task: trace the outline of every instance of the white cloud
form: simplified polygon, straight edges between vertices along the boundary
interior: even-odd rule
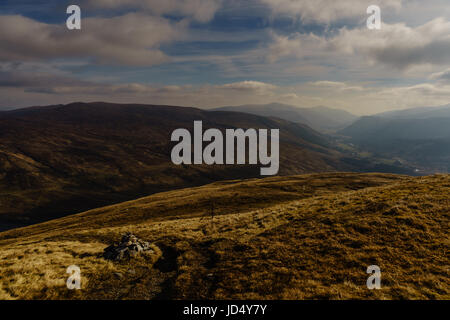
[[[448,83],[450,84],[450,68],[446,70],[441,72],[433,73],[430,77],[430,79],[435,80],[439,82]]]
[[[221,85],[214,88],[230,90],[234,91],[249,92],[260,94],[265,94],[269,93],[273,90],[276,89],[276,86],[267,83],[255,81],[241,81],[243,82],[239,82]]]
[[[442,18],[438,18],[413,29],[401,23],[397,24],[383,24],[381,30],[370,30],[366,28],[352,29],[343,28],[330,37],[296,33],[290,36],[284,36],[273,34],[273,41],[266,56],[272,62],[286,56],[291,56],[299,58],[312,57],[330,58],[348,56],[357,56],[364,57],[369,64],[380,64],[402,70],[421,65],[450,65],[450,22]]]
[[[24,61],[43,60],[59,58],[84,58],[90,59],[99,64],[148,65],[160,64],[170,59],[159,49],[160,45],[173,41],[179,38],[185,27],[184,23],[173,24],[163,18],[134,13],[130,13],[125,15],[111,18],[84,18],[81,31],[69,31],[65,26],[42,23],[22,16],[3,16],[0,20],[0,61]]]
[[[300,17],[302,21],[307,22],[329,23],[347,19],[355,19],[359,20],[368,18],[367,17],[366,9],[371,5],[379,5],[384,10],[398,9],[402,7],[402,0],[371,0],[369,1],[359,0],[277,0],[260,0],[269,6],[275,14],[281,14]]]
[[[273,63],[283,57],[288,56],[294,56],[298,58],[302,58],[309,55],[313,55],[315,52],[320,53],[320,51],[318,52],[321,48],[325,48],[326,44],[326,39],[322,38],[313,34],[304,34],[296,33],[290,36],[278,35],[272,32],[271,34],[273,39],[269,49],[267,57],[269,62]]]
[[[310,83],[311,85],[329,89],[336,90],[343,92],[348,91],[364,91],[363,87],[356,85],[350,85],[346,83],[342,82],[330,81],[315,81],[317,82],[312,82]]]
[[[437,18],[423,25],[413,28],[407,26],[403,24],[396,24],[392,25],[384,24],[381,30],[373,32],[366,29],[358,29],[352,30],[342,29],[337,37],[330,40],[331,47],[342,53],[360,53],[366,56],[374,63],[381,63],[399,69],[406,69],[412,66],[425,64],[440,65],[450,63],[450,22],[442,18]]]

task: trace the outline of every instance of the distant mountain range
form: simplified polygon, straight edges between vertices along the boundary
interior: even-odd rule
[[[271,117],[275,117],[307,125],[315,130],[338,137],[338,144],[343,143],[352,145],[353,155],[365,154],[368,159],[378,158],[392,160],[391,163],[398,165],[402,164],[414,167],[417,173],[427,174],[435,172],[450,172],[450,104],[439,107],[424,107],[386,112],[370,116],[358,117],[348,112],[324,107],[306,108],[300,108],[284,104],[272,103],[263,105],[247,105],[222,107],[215,110],[237,111]]]
[[[421,119],[434,118],[441,117],[450,118],[450,104],[438,107],[424,107],[414,108],[403,110],[398,110],[381,113],[377,114],[376,116],[384,118],[393,119]]]
[[[372,116],[363,117],[344,129],[338,131],[339,134],[350,138],[351,142],[357,145],[364,150],[383,156],[398,157],[425,167],[431,170],[436,170],[444,172],[450,172],[450,105],[431,108],[419,108],[397,111],[383,113]]]
[[[358,119],[358,117],[346,111],[320,106],[312,108],[301,108],[289,105],[277,103],[270,103],[272,104],[258,105],[227,106],[215,109],[213,110],[242,112],[264,116],[272,117],[276,117],[293,122],[305,124],[318,131],[325,132],[333,131],[344,128],[353,122]]]
[[[280,175],[336,171],[371,171],[404,172],[402,168],[381,168],[375,164],[344,153],[338,150],[331,139],[305,125],[284,120],[243,113],[220,111],[206,111],[194,108],[142,105],[126,105],[103,103],[72,103],[74,104],[27,108],[0,113],[0,229],[33,223],[101,206],[133,199],[154,193],[184,187],[203,185],[212,181],[258,177],[260,166],[186,166],[176,166],[171,163],[170,153],[174,143],[170,142],[171,133],[178,128],[192,129],[194,120],[202,120],[205,131],[209,127],[221,129],[232,128],[280,128]]]

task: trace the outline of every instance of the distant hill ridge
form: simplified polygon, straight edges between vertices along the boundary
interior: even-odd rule
[[[413,108],[402,110],[398,110],[381,113],[377,114],[376,116],[393,119],[395,118],[408,119],[421,119],[441,117],[450,117],[450,104],[436,107],[425,107]]]
[[[212,110],[229,111],[242,112],[260,115],[263,116],[276,117],[290,121],[305,124],[316,130],[325,132],[334,131],[345,127],[355,121],[358,117],[344,110],[334,109],[322,106],[310,108],[301,108],[289,105],[278,103],[269,103],[271,104],[259,105],[228,106],[214,109]]]
[[[328,137],[304,125],[279,119],[243,113],[220,111],[212,112],[194,108],[167,106],[128,104],[116,104],[97,102],[27,108],[0,113],[0,225],[0,229],[29,224],[101,206],[128,200],[154,193],[184,187],[197,186],[220,180],[259,177],[259,166],[174,166],[169,158],[172,146],[170,135],[177,128],[192,129],[194,120],[202,120],[204,128],[275,128],[280,129],[280,175],[337,171],[371,171],[370,163],[354,161],[334,148],[333,143]]]

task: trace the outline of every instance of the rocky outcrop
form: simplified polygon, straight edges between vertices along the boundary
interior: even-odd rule
[[[103,257],[108,260],[119,261],[132,258],[144,253],[147,255],[156,256],[160,255],[160,250],[155,245],[145,241],[139,239],[131,233],[126,233],[122,238],[120,242],[112,245],[108,247],[104,250]]]

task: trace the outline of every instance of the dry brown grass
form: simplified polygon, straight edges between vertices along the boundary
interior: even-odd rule
[[[217,183],[202,187],[168,192],[113,206],[102,208],[42,224],[0,234],[0,298],[7,299],[181,299],[450,299],[449,256],[449,207],[450,177],[442,175],[420,178],[375,174],[324,174]],[[162,257],[155,262],[155,257],[143,257],[123,263],[110,263],[100,257],[102,250],[126,231],[134,232],[140,238],[154,242],[162,251]],[[81,266],[83,290],[73,292],[65,288],[66,268],[73,264]],[[382,290],[366,289],[366,267],[373,264],[380,265],[382,272]],[[211,201],[215,203],[215,215],[213,219],[208,214]]]

